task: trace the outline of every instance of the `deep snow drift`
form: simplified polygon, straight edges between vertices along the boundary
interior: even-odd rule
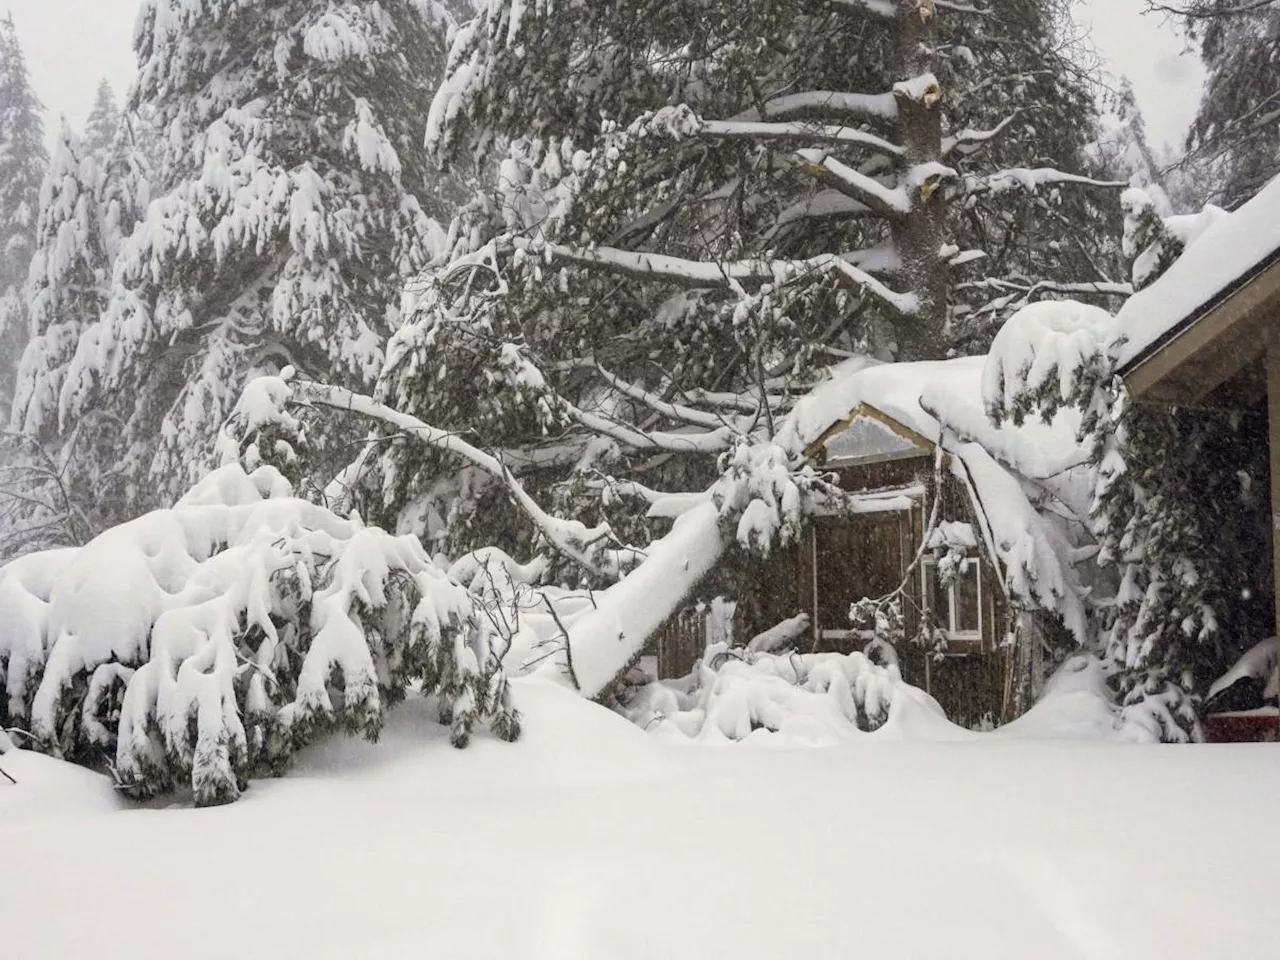
[[[480,736],[469,751],[452,751],[430,705],[414,698],[391,713],[381,745],[337,737],[308,749],[285,779],[255,782],[240,804],[212,809],[136,809],[115,800],[105,780],[33,754],[10,751],[0,761],[19,786],[0,778],[0,941],[5,957],[254,958],[487,958],[794,957],[1157,958],[1262,957],[1274,950],[1274,864],[1280,853],[1280,831],[1270,830],[1280,778],[1274,745],[1170,747],[1015,739],[1018,730],[943,743],[946,725],[914,731],[915,739],[871,737],[821,749],[674,746],[552,684],[533,678],[512,684],[527,732],[515,745]],[[1054,700],[1059,718],[1032,715],[1021,734],[1046,737],[1080,720],[1067,695]]]

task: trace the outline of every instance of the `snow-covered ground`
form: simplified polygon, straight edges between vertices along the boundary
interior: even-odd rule
[[[141,809],[118,802],[103,779],[30,752],[9,752],[0,761],[17,786],[0,777],[0,956],[7,958],[388,958],[895,957],[1049,960],[1056,958],[1256,958],[1274,953],[1280,763],[1275,744],[1177,747],[984,736],[942,740],[877,735],[828,749],[678,746],[536,678],[515,684],[527,731],[517,745],[480,737],[465,751],[453,751],[427,704],[416,699],[393,711],[381,745],[337,738],[306,751],[287,778],[254,784],[243,800],[228,807]],[[1021,727],[1022,736],[1052,733],[1055,717],[1042,715]]]

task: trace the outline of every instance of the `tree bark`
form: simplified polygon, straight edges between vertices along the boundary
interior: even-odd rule
[[[902,288],[919,296],[920,309],[917,316],[895,322],[899,360],[937,359],[945,356],[944,331],[947,318],[948,280],[947,267],[941,252],[946,240],[946,191],[940,183],[911,181],[907,187],[912,211],[891,224],[892,237],[902,262]],[[899,113],[900,135],[904,151],[901,170],[907,180],[913,167],[942,161],[941,89],[937,89],[918,97],[898,89],[895,93]],[[935,36],[935,12],[933,0],[900,0],[897,80],[906,82],[932,72]]]

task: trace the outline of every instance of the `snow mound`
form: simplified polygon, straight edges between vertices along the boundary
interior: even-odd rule
[[[676,680],[650,682],[620,692],[617,710],[640,727],[668,736],[706,744],[733,742],[813,746],[835,745],[884,728],[902,736],[915,726],[906,715],[920,710],[949,727],[936,701],[903,682],[896,665],[878,666],[861,653],[787,654],[758,653],[721,643],[711,643],[690,676]]]
[[[0,822],[22,817],[39,818],[63,815],[91,814],[115,810],[120,807],[119,799],[108,778],[69,763],[27,750],[11,750],[0,754],[0,815]]]

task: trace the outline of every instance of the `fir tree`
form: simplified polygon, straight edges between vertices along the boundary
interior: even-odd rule
[[[40,184],[48,158],[43,141],[42,108],[31,86],[24,55],[18,40],[12,16],[8,15],[0,23],[0,415],[7,411],[18,357],[27,338],[27,317],[23,292],[29,263],[33,254]]]
[[[84,148],[90,152],[107,152],[113,147],[121,122],[121,116],[114,92],[109,83],[104,79],[100,83],[96,93],[95,100],[86,124],[84,138]]]
[[[127,109],[162,131],[145,214],[121,242],[112,264],[111,295],[100,318],[82,331],[63,379],[56,430],[65,438],[93,411],[107,412],[123,425],[111,436],[123,479],[122,507],[131,513],[170,499],[210,465],[214,439],[248,375],[288,363],[332,382],[369,385],[381,368],[384,340],[396,322],[399,285],[430,256],[434,225],[423,209],[435,187],[418,148],[421,124],[438,66],[439,28],[424,5],[409,0],[324,7],[300,1],[262,6],[185,0],[147,4],[136,37],[140,73]],[[49,429],[41,418],[28,429]]]

